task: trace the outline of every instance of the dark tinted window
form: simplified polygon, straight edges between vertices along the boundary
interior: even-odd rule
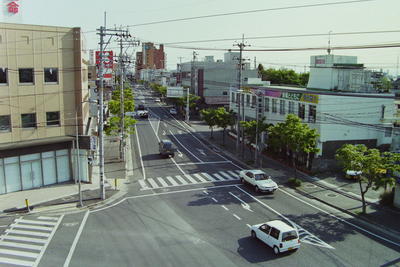
[[[56,68],[45,68],[44,71],[44,81],[47,83],[57,83],[58,81],[58,69]]]
[[[9,115],[2,115],[4,116],[0,116],[0,131],[11,131],[11,116]]]
[[[6,68],[1,68],[0,66],[0,84],[6,84],[8,83],[7,78],[7,73],[8,69]]]
[[[34,81],[34,75],[33,68],[20,68],[19,71],[19,82],[22,83],[33,83]]]
[[[270,236],[275,237],[273,238],[278,239],[279,237],[280,231],[278,229],[274,228],[272,228],[270,234]]]
[[[265,224],[264,224],[260,226],[260,230],[267,234],[269,234],[269,232],[271,228],[269,225]]]
[[[60,125],[60,117],[59,112],[46,112],[46,120],[47,126],[58,125]]]
[[[32,114],[21,114],[22,128],[36,128],[36,114],[34,113],[30,113]]]
[[[298,238],[297,233],[297,232],[293,230],[294,231],[284,232],[282,234],[282,241],[289,241],[295,239],[297,239]]]

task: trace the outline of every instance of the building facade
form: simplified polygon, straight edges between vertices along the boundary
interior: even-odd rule
[[[89,104],[83,102],[88,101],[89,92],[87,79],[88,75],[87,68],[88,61],[84,59],[84,41],[82,37],[80,28],[72,28],[16,24],[0,23],[0,194],[40,187],[70,181],[77,177],[74,166],[77,158],[73,142],[78,131],[80,138],[80,160],[81,172],[79,176],[85,181],[89,181],[88,172],[88,160],[89,138],[85,137],[89,131]]]
[[[140,79],[141,74],[140,73],[142,69],[165,69],[166,63],[166,57],[163,44],[160,44],[159,48],[157,49],[154,45],[154,44],[150,42],[147,42],[142,44],[142,52],[137,52],[136,55],[136,62],[135,67],[136,79]]]

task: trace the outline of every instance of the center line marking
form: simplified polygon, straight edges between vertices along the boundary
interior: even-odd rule
[[[228,211],[230,210],[224,205],[221,205],[222,207],[223,208]]]
[[[232,215],[239,220],[241,220],[241,219],[238,215],[234,214]]]
[[[203,193],[207,195],[208,195],[208,192],[204,190]]]
[[[215,202],[218,203],[218,202],[214,197],[210,198]]]

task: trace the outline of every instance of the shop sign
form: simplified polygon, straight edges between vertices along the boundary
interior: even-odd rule
[[[19,12],[19,6],[16,2],[20,0],[13,0],[15,1],[10,1],[7,5],[7,9],[9,13],[16,14]]]

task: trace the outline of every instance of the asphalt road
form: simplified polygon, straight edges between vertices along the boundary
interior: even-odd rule
[[[257,194],[250,186],[240,184],[237,179],[237,172],[241,167],[237,162],[210,148],[188,132],[183,124],[175,120],[162,105],[153,102],[145,95],[139,98],[150,108],[150,118],[137,122],[137,135],[131,136],[132,152],[135,172],[128,186],[128,193],[125,198],[108,206],[91,210],[84,213],[72,214],[51,218],[28,215],[19,219],[55,221],[49,229],[52,233],[44,238],[42,249],[35,254],[28,254],[26,249],[10,257],[25,264],[28,259],[43,266],[215,266],[400,266],[400,246],[386,237],[359,226],[356,219],[349,217],[297,194],[293,191],[282,187],[273,194]],[[276,257],[271,249],[259,241],[250,237],[249,225],[277,219],[282,220],[298,228],[302,246],[296,253],[285,253]],[[179,151],[174,158],[161,158],[158,154],[158,139],[169,139],[176,145]],[[18,218],[5,218],[0,221],[5,225]],[[2,228],[3,235],[8,228]],[[30,233],[21,233],[26,237]]]

